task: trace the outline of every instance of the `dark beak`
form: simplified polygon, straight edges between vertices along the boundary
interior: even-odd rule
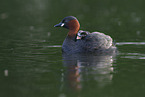
[[[53,27],[61,27],[62,25],[62,23],[58,23],[60,24],[57,24]]]

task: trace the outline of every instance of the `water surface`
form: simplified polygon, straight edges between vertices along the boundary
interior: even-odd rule
[[[74,1],[66,0],[59,1],[51,0],[24,0],[26,1],[11,0],[3,1],[0,4],[0,48],[0,96],[3,97],[144,97],[145,85],[144,69],[145,67],[145,37],[144,29],[145,21],[144,7],[145,0],[117,0],[119,1],[111,0],[88,0],[72,0]],[[81,29],[91,31],[99,31],[111,36],[114,40],[118,49],[118,53],[115,55],[92,55],[88,54],[84,55],[63,55],[61,51],[61,45],[66,36],[68,30],[60,28],[60,29],[52,27],[56,24],[60,22],[63,17],[72,15],[77,17],[81,24]]]

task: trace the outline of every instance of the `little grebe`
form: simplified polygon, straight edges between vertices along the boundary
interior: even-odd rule
[[[69,29],[69,31],[66,38],[65,39],[62,46],[62,51],[66,53],[93,53],[114,52],[116,51],[116,47],[113,45],[112,38],[110,36],[106,35],[103,33],[97,32],[93,32],[91,33],[87,31],[78,30],[80,29],[80,25],[79,22],[76,17],[72,16],[68,16],[64,18],[60,23],[55,25],[54,27],[63,27]]]

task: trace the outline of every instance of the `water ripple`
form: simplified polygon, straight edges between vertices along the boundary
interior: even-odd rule
[[[119,42],[117,43],[115,44],[117,45],[145,45],[145,42]]]
[[[49,46],[45,46],[48,47],[63,47],[60,45],[51,45]]]
[[[120,55],[126,55],[121,57],[121,58],[125,58],[134,59],[145,59],[145,54],[135,53],[123,53]]]

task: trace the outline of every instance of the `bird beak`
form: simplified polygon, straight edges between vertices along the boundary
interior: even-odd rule
[[[64,25],[64,23],[60,23],[58,24],[57,24],[53,27],[63,27]]]

